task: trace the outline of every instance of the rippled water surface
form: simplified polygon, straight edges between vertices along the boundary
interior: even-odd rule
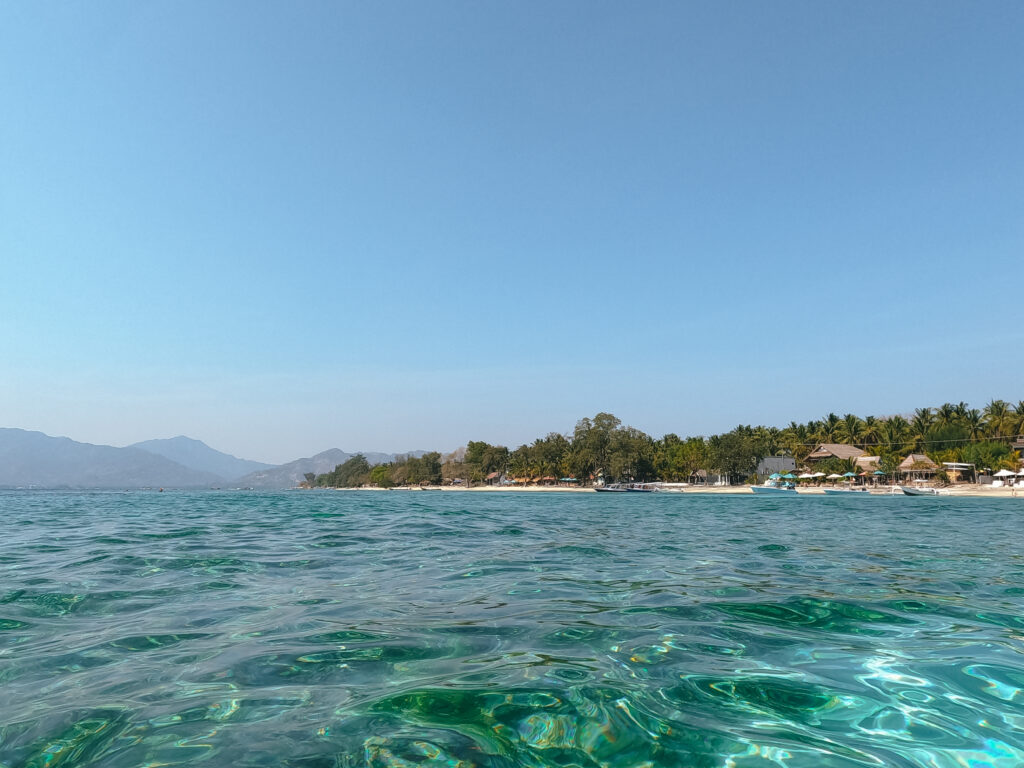
[[[470,494],[431,492],[93,493],[0,493],[0,767],[213,765],[222,766],[669,766],[705,767],[959,766],[1024,766],[1024,545],[1018,500],[717,496],[690,494]]]

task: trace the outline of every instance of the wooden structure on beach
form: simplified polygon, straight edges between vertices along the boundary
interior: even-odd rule
[[[807,462],[812,463],[831,458],[836,458],[844,460],[856,459],[866,455],[865,451],[852,445],[842,444],[821,443],[807,456]]]
[[[900,464],[898,468],[901,475],[908,479],[928,479],[934,476],[938,469],[936,463],[925,454],[912,453],[905,458]]]

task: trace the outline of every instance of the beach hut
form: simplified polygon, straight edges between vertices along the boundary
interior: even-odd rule
[[[927,455],[911,453],[900,464],[898,469],[900,473],[905,479],[920,480],[927,480],[934,476],[939,467]]]
[[[1016,474],[1014,471],[1006,469],[1002,469],[994,473],[993,477],[998,478],[998,480],[993,483],[994,486],[999,487],[1005,483],[1010,484],[1009,478],[1015,478]]]
[[[819,445],[807,456],[807,461],[811,463],[831,458],[836,458],[845,460],[856,459],[865,455],[865,451],[854,446],[843,444],[834,444],[824,443]]]
[[[861,456],[854,459],[857,470],[869,473],[880,468],[880,456]]]
[[[975,465],[971,463],[947,462],[942,462],[942,468],[946,473],[952,483],[964,482],[973,483],[977,482],[977,474]]]

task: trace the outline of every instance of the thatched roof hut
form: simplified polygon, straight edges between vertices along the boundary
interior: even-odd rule
[[[936,470],[938,465],[925,454],[916,454],[912,453],[905,458],[899,465],[900,471],[925,470]]]
[[[832,458],[837,458],[845,460],[858,458],[865,455],[865,451],[852,445],[842,444],[825,444],[818,445],[807,457],[807,462],[812,462]]]
[[[916,454],[912,453],[905,458],[899,465],[899,470],[901,474],[913,477],[924,477],[932,475],[939,469],[936,463],[927,456],[923,454]]]
[[[858,470],[869,473],[874,471],[880,469],[880,456],[862,456],[855,459],[855,463],[858,469]]]

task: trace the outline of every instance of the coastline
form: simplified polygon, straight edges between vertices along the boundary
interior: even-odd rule
[[[449,493],[595,493],[592,487],[581,488],[550,486],[534,486],[526,487],[504,486],[485,486],[468,488],[451,486],[399,486],[391,488],[367,487],[322,489],[335,491],[414,492],[439,491]],[[989,498],[1019,498],[1024,500],[1024,487],[1020,488],[1015,496],[1013,487],[994,487],[986,485],[964,485],[946,487],[944,495]],[[753,495],[748,485],[735,485],[737,486],[687,487],[680,492],[686,495]],[[823,487],[798,489],[797,496],[825,496]],[[891,495],[888,486],[883,490],[872,491],[870,495]]]

